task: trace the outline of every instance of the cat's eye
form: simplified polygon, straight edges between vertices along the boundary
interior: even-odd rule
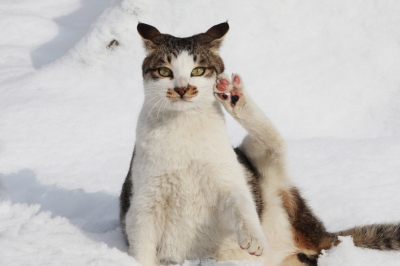
[[[196,67],[198,68],[194,68],[191,73],[192,76],[202,76],[205,72],[205,68],[203,67]]]
[[[162,67],[158,69],[158,73],[163,77],[171,77],[172,75],[172,71],[170,69],[165,67]]]

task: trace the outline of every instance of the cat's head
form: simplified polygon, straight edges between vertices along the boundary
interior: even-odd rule
[[[204,33],[185,38],[179,38],[166,34],[162,34],[154,27],[143,23],[139,23],[137,29],[143,40],[147,54],[142,65],[142,72],[145,90],[145,104],[159,112],[160,110],[164,112],[168,110],[181,111],[192,109],[203,109],[210,105],[214,102],[213,89],[217,75],[224,71],[224,65],[222,60],[218,53],[218,50],[222,43],[223,38],[229,29],[228,23],[222,23],[214,26]]]

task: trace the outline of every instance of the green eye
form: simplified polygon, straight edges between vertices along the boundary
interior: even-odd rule
[[[171,77],[172,75],[172,71],[169,69],[165,67],[162,67],[158,69],[158,73],[163,77]]]
[[[191,73],[192,76],[200,76],[204,74],[205,70],[205,68],[203,67],[198,67],[194,69],[193,69]]]

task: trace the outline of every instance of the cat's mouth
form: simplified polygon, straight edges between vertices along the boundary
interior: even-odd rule
[[[176,99],[172,100],[173,103],[182,102],[187,102],[191,103],[194,102],[190,99],[192,98],[178,98],[180,99]]]
[[[190,98],[183,97],[181,98],[170,99],[170,103],[169,106],[172,110],[179,111],[185,111],[191,109],[195,106],[195,101]]]

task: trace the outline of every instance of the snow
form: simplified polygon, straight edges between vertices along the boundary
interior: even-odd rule
[[[324,251],[320,258],[318,264],[320,266],[339,265],[343,266],[366,265],[398,265],[400,258],[400,253],[395,251],[386,251],[368,250],[355,247],[351,237],[338,237],[342,242],[341,244],[333,248],[329,253]]]
[[[110,248],[105,244],[92,241],[83,235],[77,227],[72,225],[65,217],[57,217],[51,218],[51,213],[40,211],[40,205],[31,205],[11,204],[11,202],[3,201],[0,204],[1,225],[0,229],[2,234],[0,241],[2,248],[1,265],[94,265],[138,265],[133,258],[115,248]]]
[[[118,196],[128,168],[134,142],[136,121],[143,99],[141,68],[144,52],[135,27],[138,21],[154,25],[162,32],[182,37],[201,32],[218,23],[228,20],[231,29],[221,50],[228,72],[240,73],[251,95],[274,122],[288,141],[289,146],[288,161],[291,174],[315,212],[324,222],[329,230],[335,231],[362,224],[400,221],[399,198],[400,182],[400,45],[400,2],[393,0],[282,1],[278,0],[225,1],[90,0],[28,1],[3,0],[0,4],[0,25],[2,29],[0,61],[0,265],[138,265],[129,255],[118,224]],[[400,253],[367,250],[354,247],[350,238],[343,238],[344,243],[320,256],[319,266],[351,266],[399,265]],[[228,116],[228,129],[233,144],[238,145],[246,132]],[[221,265],[258,265],[253,262],[226,262]],[[111,50],[106,47],[114,38],[121,44]],[[185,265],[197,265],[199,262],[186,262]],[[211,260],[202,265],[216,265]]]

